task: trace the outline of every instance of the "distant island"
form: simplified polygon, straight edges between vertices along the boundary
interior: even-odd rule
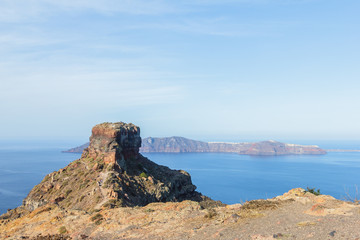
[[[264,156],[285,155],[319,155],[326,154],[326,151],[315,145],[301,145],[277,142],[273,140],[257,142],[242,142],[238,143],[222,142],[206,142],[189,139],[182,137],[175,137],[155,138],[149,137],[143,139],[141,145],[140,152],[147,153],[206,153],[237,153],[243,155],[260,155]],[[88,147],[89,143],[85,144],[62,152],[73,153],[82,153],[84,149]]]

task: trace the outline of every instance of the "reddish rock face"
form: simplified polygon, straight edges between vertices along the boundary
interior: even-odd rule
[[[95,159],[99,157],[103,158],[105,163],[114,163],[118,160],[121,160],[135,158],[138,156],[140,145],[141,147],[140,128],[132,124],[128,124],[121,122],[116,123],[105,123],[99,124],[93,127],[92,132],[90,139],[90,144],[88,148],[84,150],[83,156],[86,156]]]

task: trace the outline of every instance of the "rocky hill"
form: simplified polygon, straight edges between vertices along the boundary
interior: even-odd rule
[[[74,209],[88,211],[103,208],[110,208],[122,206],[143,206],[152,202],[181,201],[187,199],[200,201],[206,198],[194,190],[197,188],[192,184],[190,175],[186,172],[181,170],[172,170],[167,167],[158,165],[138,153],[141,145],[140,128],[132,124],[120,123],[105,123],[97,125],[93,128],[89,146],[83,152],[81,158],[73,162],[58,171],[48,174],[38,185],[33,188],[23,202],[22,206],[7,213],[10,218],[17,217],[47,204],[55,204],[63,209]]]
[[[250,142],[237,143],[219,142],[205,142],[193,140],[181,137],[154,138],[150,137],[143,139],[140,152],[162,152],[173,153],[196,152],[230,153],[236,153],[246,155],[290,155],[313,154],[317,155],[322,154],[326,154],[326,151],[315,145],[302,145],[282,143],[272,140],[252,143]],[[89,145],[84,143],[84,145],[64,151],[66,152],[75,153],[79,153]]]

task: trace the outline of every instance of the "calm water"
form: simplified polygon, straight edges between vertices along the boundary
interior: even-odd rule
[[[231,154],[192,153],[178,154],[165,154],[153,153],[145,156],[160,164],[165,165],[175,169],[183,169],[187,171],[191,174],[193,183],[198,187],[198,191],[214,199],[223,201],[228,204],[236,203],[248,200],[263,198],[271,198],[281,194],[293,188],[300,187],[304,188],[309,187],[314,187],[321,190],[322,193],[330,195],[343,200],[347,192],[354,194],[355,189],[355,185],[360,186],[360,153],[330,153],[320,156],[297,156],[291,155],[287,156],[255,157],[243,155]]]
[[[288,156],[266,157],[254,157],[234,154],[194,153],[173,154],[165,153],[146,153],[145,156],[157,163],[175,169],[184,169],[191,174],[193,182],[203,194],[230,204],[258,198],[270,198],[281,194],[292,188],[301,187],[312,187],[319,188],[322,193],[331,195],[342,200],[348,192],[354,196],[355,185],[360,186],[360,153],[331,153],[321,156]],[[70,162],[81,156],[77,154],[60,153],[60,149],[47,150],[19,151],[0,150],[0,213],[4,213],[7,209],[19,206],[33,186],[39,183],[46,174],[64,167]]]
[[[54,149],[48,150],[34,150],[20,151],[0,150],[0,214],[4,213],[9,208],[14,208],[22,204],[22,199],[24,199],[30,190],[43,179],[45,175],[61,168],[65,166],[72,161],[80,157],[80,154],[69,154],[61,153],[61,149]]]

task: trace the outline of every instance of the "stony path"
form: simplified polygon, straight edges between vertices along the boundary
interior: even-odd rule
[[[102,172],[98,175],[100,176],[100,180],[98,184],[98,187],[103,199],[102,201],[95,206],[95,209],[100,209],[109,199],[107,194],[108,194],[106,190],[102,187],[108,177],[109,173],[109,172]]]

